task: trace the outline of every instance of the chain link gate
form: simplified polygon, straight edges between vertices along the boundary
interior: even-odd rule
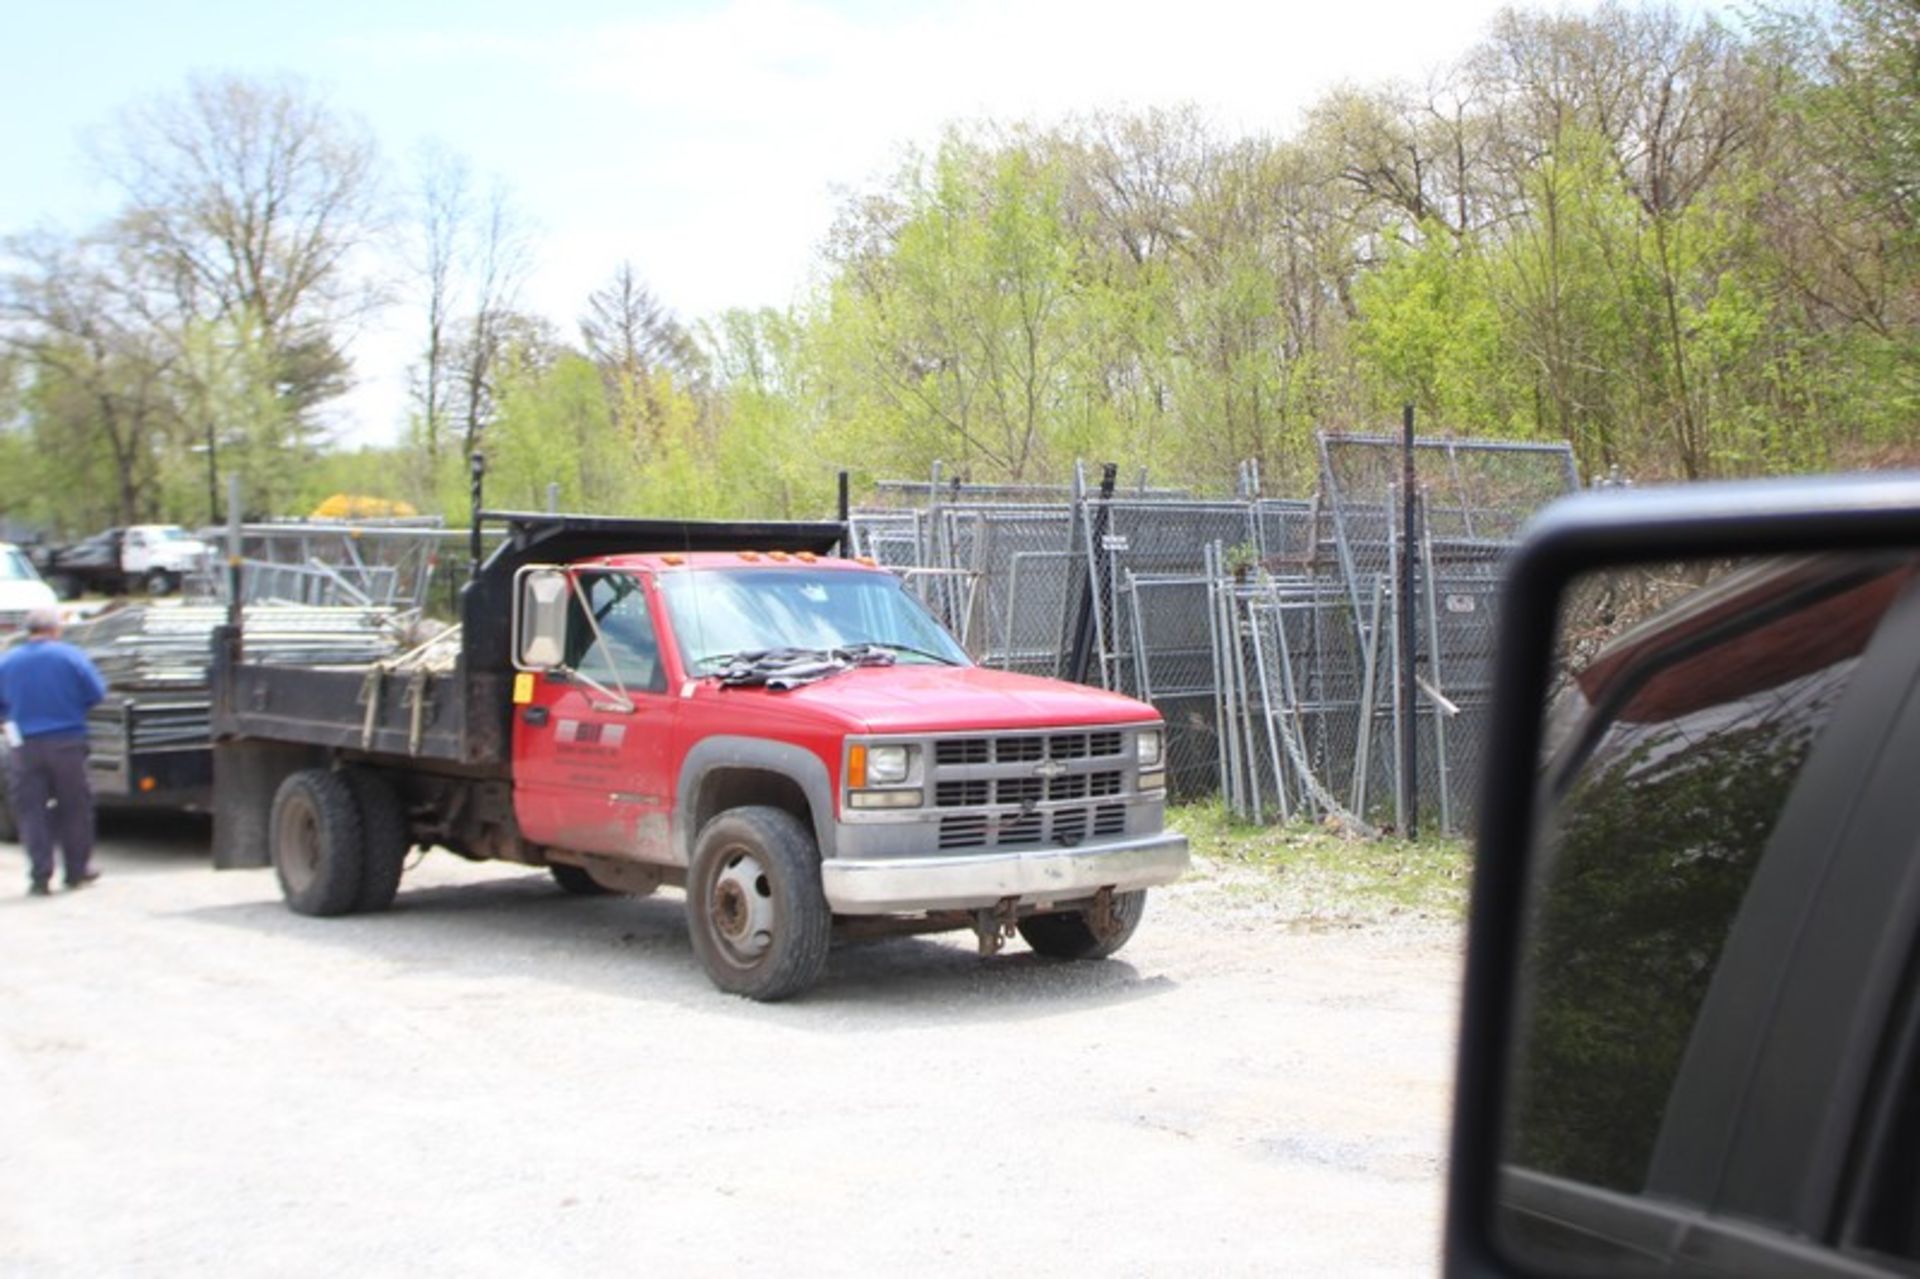
[[[1359,831],[1406,824],[1397,808],[1399,747],[1406,733],[1418,734],[1418,813],[1449,833],[1471,829],[1489,708],[1498,575],[1518,530],[1536,509],[1577,485],[1570,446],[1483,440],[1417,439],[1415,704],[1403,705],[1399,690],[1402,441],[1391,436],[1320,435],[1321,486],[1310,499],[1259,498],[1257,467],[1242,466],[1239,498],[1207,500],[1138,483],[1122,490],[1112,467],[1093,486],[1080,466],[1067,488],[949,483],[884,482],[875,505],[852,513],[854,549],[897,571],[984,666],[1084,681],[1150,701],[1168,721],[1169,784],[1176,799],[1220,793],[1241,816],[1334,818]]]

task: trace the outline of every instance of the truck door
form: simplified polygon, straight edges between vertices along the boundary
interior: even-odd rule
[[[676,701],[668,696],[649,587],[636,574],[606,570],[579,571],[568,619],[565,670],[535,676],[531,701],[515,708],[515,809],[523,834],[534,842],[575,851],[620,855],[652,862],[670,861],[671,743]]]

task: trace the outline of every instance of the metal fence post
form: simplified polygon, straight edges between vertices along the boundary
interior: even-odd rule
[[[1418,773],[1416,660],[1418,639],[1416,576],[1417,548],[1417,480],[1414,453],[1414,408],[1409,404],[1403,408],[1402,515],[1399,556],[1398,626],[1399,702],[1406,718],[1401,731],[1398,789],[1402,836],[1410,841],[1418,838]]]

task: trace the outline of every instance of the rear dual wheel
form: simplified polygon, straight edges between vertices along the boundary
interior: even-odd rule
[[[360,888],[353,908],[357,913],[386,910],[395,899],[407,856],[412,846],[405,811],[393,785],[377,771],[358,767],[342,773],[354,795],[361,819],[363,854]]]
[[[389,782],[371,770],[305,769],[287,776],[276,794],[269,822],[272,859],[285,901],[295,912],[315,916],[334,916],[385,909],[394,899],[409,843],[404,812]]]

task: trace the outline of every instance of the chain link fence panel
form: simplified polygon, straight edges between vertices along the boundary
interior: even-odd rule
[[[1398,772],[1404,734],[1415,734],[1419,772],[1414,799],[1421,824],[1452,832],[1471,830],[1488,727],[1499,573],[1520,527],[1540,507],[1578,484],[1570,446],[1478,440],[1416,439],[1414,700],[1403,705],[1400,680],[1402,440],[1386,436],[1322,435],[1320,490],[1309,498],[1258,497],[1258,468],[1242,467],[1240,498],[1207,500],[1137,482],[1102,494],[1079,469],[1068,487],[967,485],[934,480],[882,484],[875,504],[853,513],[854,549],[897,571],[984,666],[1079,680],[1152,702],[1168,722],[1169,783],[1177,799],[1220,793],[1242,816],[1332,818],[1357,830],[1404,826]]]

